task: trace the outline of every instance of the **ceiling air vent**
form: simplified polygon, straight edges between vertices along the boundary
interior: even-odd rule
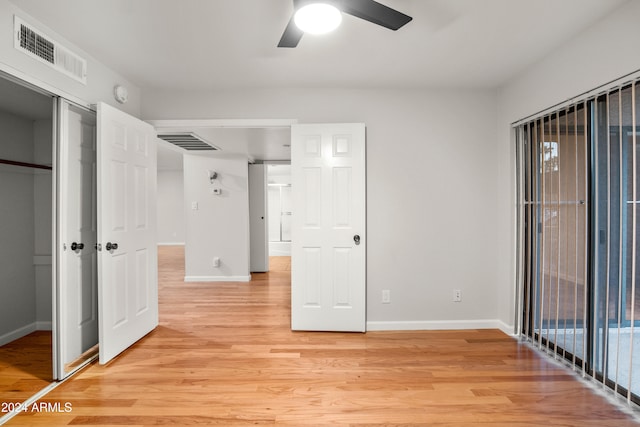
[[[26,23],[18,17],[14,15],[14,27],[15,37],[14,44],[15,48],[30,56],[39,60],[44,63],[86,85],[87,69],[87,63],[85,59],[72,52],[32,26]]]
[[[182,133],[164,133],[158,134],[158,138],[159,138],[172,144],[189,151],[208,151],[218,150],[220,149],[207,142],[197,135],[191,132],[184,132]]]

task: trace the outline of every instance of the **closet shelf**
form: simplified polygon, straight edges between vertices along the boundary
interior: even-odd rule
[[[52,170],[52,167],[47,165],[43,165],[24,162],[14,161],[12,160],[0,159],[0,164],[6,164],[16,166],[34,168],[39,169]]]

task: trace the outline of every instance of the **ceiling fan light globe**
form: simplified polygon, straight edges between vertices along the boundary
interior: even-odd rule
[[[342,20],[342,15],[339,9],[331,5],[323,3],[313,3],[304,6],[297,10],[294,17],[294,21],[297,27],[306,33],[313,34],[324,34],[335,30],[340,24]]]

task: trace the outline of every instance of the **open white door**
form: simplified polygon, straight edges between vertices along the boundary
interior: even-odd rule
[[[293,214],[292,232],[292,330],[346,331],[363,332],[366,328],[366,281],[365,128],[364,124],[307,124],[292,126],[292,139],[291,150]]]
[[[99,273],[99,331],[100,339],[99,358],[101,365],[107,362],[155,328],[158,323],[157,245],[156,236],[156,137],[154,127],[101,102],[97,110],[98,143],[97,204],[98,211]]]
[[[93,112],[58,98],[56,107],[57,117],[58,142],[56,175],[57,203],[56,247],[57,259],[56,313],[54,369],[56,379],[62,380],[86,362],[90,356],[89,352],[98,342],[97,277],[96,240],[97,235],[96,224],[96,116]]]

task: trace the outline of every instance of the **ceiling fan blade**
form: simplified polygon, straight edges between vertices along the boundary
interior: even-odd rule
[[[339,7],[343,12],[365,20],[382,26],[392,30],[397,30],[412,20],[411,17],[396,10],[388,7],[373,0],[342,0]]]
[[[292,17],[289,22],[278,44],[278,47],[295,48],[298,44],[302,37],[304,32],[298,28],[295,24],[293,17]]]

